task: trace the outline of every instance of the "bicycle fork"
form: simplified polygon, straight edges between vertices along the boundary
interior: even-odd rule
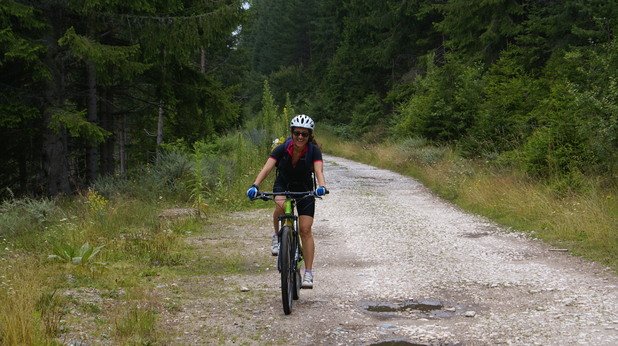
[[[278,227],[279,231],[277,232],[279,247],[280,251],[277,257],[277,268],[280,273],[282,268],[281,261],[281,241],[282,233],[281,231],[284,226],[290,227],[292,231],[292,240],[291,244],[296,245],[293,246],[295,253],[289,258],[293,261],[292,266],[296,265],[295,270],[299,268],[298,264],[302,259],[302,254],[299,254],[300,241],[297,230],[298,224],[298,217],[295,215],[286,213],[285,215],[279,216],[279,222]]]
[[[294,253],[291,257],[293,261],[292,266],[296,271],[300,271],[301,268],[304,262],[304,260],[302,252],[302,248],[300,238],[297,231],[293,229],[293,244],[295,244],[294,249]],[[279,254],[277,260],[277,268],[280,273],[281,271],[281,258]],[[278,232],[278,239],[280,245],[281,243],[281,232]]]

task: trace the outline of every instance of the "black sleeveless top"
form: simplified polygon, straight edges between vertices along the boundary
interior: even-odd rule
[[[292,165],[293,141],[289,140],[275,148],[272,152],[270,156],[276,160],[277,174],[274,185],[280,189],[291,191],[308,191],[314,189],[313,164],[317,161],[322,161],[322,154],[320,150],[314,143],[310,142],[306,145],[304,151],[296,165]]]

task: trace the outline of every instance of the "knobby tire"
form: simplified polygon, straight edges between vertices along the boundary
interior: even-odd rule
[[[293,299],[298,301],[299,297],[300,291],[302,284],[302,280],[300,266],[302,262],[302,251],[300,247],[298,236],[296,236],[293,243],[293,252],[292,256],[296,259],[292,262],[295,267],[294,274],[294,282]],[[296,248],[299,252],[299,258],[296,258]]]
[[[281,242],[279,252],[279,256],[281,275],[281,286],[283,309],[285,314],[288,315],[291,313],[292,309],[294,290],[295,290],[294,283],[295,278],[294,277],[295,268],[293,268],[293,253],[292,255],[293,247],[293,232],[292,228],[288,226],[284,226],[281,230]]]
[[[300,275],[300,267],[299,269],[300,263],[298,262],[302,262],[302,252],[298,243],[298,234],[292,243],[292,258],[294,258],[292,264],[294,267],[293,276],[294,274],[294,293],[291,297],[295,300],[299,300],[297,299],[300,298],[300,289],[303,283],[303,279]],[[300,254],[300,258],[296,258],[296,248]]]

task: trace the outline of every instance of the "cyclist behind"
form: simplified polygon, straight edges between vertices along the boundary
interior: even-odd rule
[[[282,192],[286,191],[297,192],[311,191],[314,187],[313,172],[319,186],[315,190],[316,196],[324,196],[326,192],[323,168],[322,154],[314,139],[313,134],[315,123],[309,116],[302,114],[296,116],[291,120],[290,127],[292,138],[287,140],[273,150],[262,169],[258,174],[253,184],[247,191],[247,195],[251,200],[257,196],[260,183],[264,181],[274,167],[278,168],[272,192]],[[315,198],[311,196],[297,201],[300,234],[302,242],[305,267],[305,273],[303,277],[302,288],[313,288],[313,277],[312,266],[314,258],[315,246],[312,231],[312,227],[315,208]],[[273,216],[275,233],[272,237],[272,246],[271,251],[274,256],[278,255],[279,248],[277,236],[279,216],[284,214],[283,204],[286,196],[276,196],[275,200],[276,204]]]

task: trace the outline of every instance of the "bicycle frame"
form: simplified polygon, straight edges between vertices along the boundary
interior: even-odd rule
[[[279,254],[277,258],[277,268],[281,275],[281,281],[283,308],[286,315],[291,313],[292,309],[292,301],[299,299],[299,291],[301,287],[301,278],[300,271],[303,264],[302,246],[298,222],[298,217],[294,212],[297,199],[299,199],[315,196],[312,191],[302,192],[287,192],[272,193],[268,192],[259,194],[255,199],[270,200],[274,200],[276,196],[285,196],[286,198],[283,204],[284,214],[278,217],[278,239],[280,246]],[[282,244],[286,244],[287,248],[285,250]]]
[[[284,202],[284,215],[279,217],[279,230],[284,226],[290,226],[297,230],[298,217],[294,213],[294,209],[295,203],[292,198],[287,198]]]
[[[278,229],[281,230],[284,226],[288,226],[292,228],[293,232],[293,236],[295,239],[294,244],[297,245],[295,251],[293,262],[297,271],[301,269],[303,263],[302,250],[302,242],[300,236],[298,222],[298,216],[294,214],[295,201],[292,197],[287,196],[284,202],[284,215],[279,216],[279,222]],[[281,267],[278,262],[278,270],[281,271]]]

